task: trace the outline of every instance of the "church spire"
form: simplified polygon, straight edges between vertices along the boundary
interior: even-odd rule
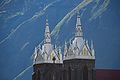
[[[46,23],[45,34],[45,38],[44,42],[45,44],[50,43],[51,43],[51,39],[50,32],[49,28],[48,19],[46,19]]]
[[[77,16],[76,26],[76,30],[75,37],[83,37],[83,33],[81,27],[81,22],[79,14]]]
[[[67,48],[68,50],[67,45],[66,41],[65,40],[64,52],[64,59],[67,53]]]
[[[91,39],[91,48],[92,56],[95,56],[95,53],[93,45],[93,41]]]

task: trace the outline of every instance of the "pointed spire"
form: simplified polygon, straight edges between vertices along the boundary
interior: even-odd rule
[[[65,47],[67,50],[67,42],[65,40]]]
[[[59,53],[61,53],[61,47],[59,45]]]
[[[39,49],[41,49],[41,45],[39,43],[38,48]]]
[[[93,49],[93,41],[91,39],[91,49]]]
[[[39,44],[38,46],[39,54],[42,54],[41,45]]]
[[[55,45],[55,49],[57,49],[56,43]]]
[[[91,48],[92,56],[95,56],[95,53],[93,45],[93,41],[91,39]]]
[[[36,55],[37,51],[37,48],[35,46],[35,50],[34,52]]]
[[[88,40],[85,41],[87,48],[89,48],[90,49],[88,44]]]
[[[48,19],[46,19],[46,27],[45,32],[50,32],[49,29]]]
[[[79,13],[78,12],[77,17],[76,27],[81,26],[81,22]]]
[[[65,45],[67,48],[67,42],[65,40]]]
[[[46,23],[45,34],[45,38],[44,43],[51,43],[51,39],[50,32],[49,28],[48,19],[46,19]]]
[[[34,51],[35,49],[33,56],[33,61],[34,63],[37,56],[36,53],[37,55],[37,48],[35,46],[35,48]]]
[[[67,44],[65,40],[65,42],[64,53],[64,58],[65,58],[67,51],[68,47],[67,49]]]
[[[78,37],[82,37],[83,35],[83,33],[81,27],[81,22],[79,14],[77,15],[76,28],[76,32],[75,36]]]
[[[62,54],[61,47],[59,45],[58,56],[59,54],[59,59],[62,60]]]

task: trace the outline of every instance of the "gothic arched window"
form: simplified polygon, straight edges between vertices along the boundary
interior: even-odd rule
[[[83,80],[88,80],[88,70],[87,66],[84,66],[83,69]]]
[[[69,77],[68,76],[69,80],[71,80],[71,67],[69,65],[68,70],[68,75]]]

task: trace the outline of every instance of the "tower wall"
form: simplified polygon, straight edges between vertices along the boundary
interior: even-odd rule
[[[95,67],[95,60],[85,59],[73,59],[69,60],[64,60],[63,65],[64,63],[64,67],[67,72],[66,73],[67,80],[95,80],[95,69],[94,71]]]
[[[62,64],[52,63],[44,63],[40,64],[35,64],[33,67],[33,71],[32,80],[62,80]]]
[[[32,80],[95,80],[95,58],[93,46],[93,44],[91,48],[90,48],[87,41],[83,39],[83,34],[81,26],[80,16],[78,15],[77,14],[76,29],[75,37],[71,43],[70,41],[69,47],[65,42],[64,54],[62,57],[61,51],[61,49],[58,50],[56,46],[53,49],[53,45],[51,43],[50,31],[49,30],[48,20],[46,20],[46,25],[45,34],[44,45],[42,45],[42,50],[40,47],[37,49],[35,49],[35,53],[36,55],[34,57],[34,62],[33,71]],[[64,55],[64,62],[62,58]]]

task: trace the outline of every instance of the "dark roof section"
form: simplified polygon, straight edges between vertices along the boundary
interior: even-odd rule
[[[108,69],[96,69],[96,80],[120,80],[120,70],[116,70]]]

